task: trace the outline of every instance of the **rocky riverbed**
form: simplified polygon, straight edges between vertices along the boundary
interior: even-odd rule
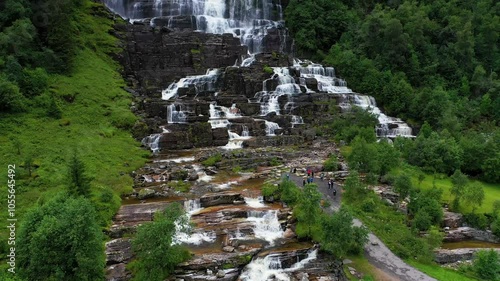
[[[198,149],[179,151],[169,154],[158,154],[142,169],[134,173],[135,182],[134,193],[125,198],[122,206],[116,215],[108,234],[111,239],[106,245],[107,265],[107,280],[129,280],[132,274],[126,270],[126,264],[134,258],[130,241],[137,226],[151,221],[155,212],[163,209],[173,202],[179,202],[183,204],[194,226],[193,232],[189,235],[178,233],[174,240],[185,245],[192,252],[192,259],[178,266],[172,279],[183,280],[263,280],[275,278],[282,280],[346,280],[342,270],[342,263],[321,252],[313,243],[298,241],[295,234],[291,210],[280,203],[265,203],[261,195],[261,187],[265,182],[277,183],[292,165],[300,170],[306,167],[320,167],[323,160],[330,153],[335,153],[335,147],[325,142],[317,142],[309,146],[290,148],[268,148],[236,150],[212,149]],[[211,166],[205,166],[200,163],[213,155],[220,155],[222,159]]]

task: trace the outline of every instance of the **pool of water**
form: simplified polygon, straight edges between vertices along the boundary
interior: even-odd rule
[[[473,240],[467,240],[469,241],[451,242],[444,242],[441,248],[446,249],[450,249],[469,248],[500,248],[500,244],[498,243],[493,243],[481,241]]]

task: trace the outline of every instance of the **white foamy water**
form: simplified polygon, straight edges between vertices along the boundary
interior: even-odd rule
[[[177,157],[179,158],[174,158],[164,159],[154,160],[155,164],[157,162],[173,162],[178,163],[191,162],[195,160],[195,157]]]
[[[159,147],[159,143],[160,139],[162,136],[162,134],[153,134],[146,137],[141,140],[141,144],[151,149],[152,152],[155,153],[159,152],[160,148]]]
[[[263,258],[256,258],[244,268],[243,272],[240,276],[240,280],[245,281],[265,281],[269,280],[282,281],[289,281],[291,280],[289,272],[299,271],[305,267],[308,263],[317,258],[317,249],[309,252],[306,258],[294,264],[289,268],[283,269],[279,254],[272,254],[267,256]]]
[[[264,203],[263,197],[261,196],[257,197],[259,198],[252,198],[246,197],[244,198],[247,205],[253,208],[262,208],[267,206]]]
[[[215,185],[213,188],[217,190],[223,190],[230,189],[232,184],[233,185],[238,184],[238,182],[236,181],[230,181],[220,184]]]
[[[270,245],[274,245],[276,239],[283,238],[284,231],[281,228],[276,210],[269,210],[264,212],[258,211],[248,211],[247,216],[247,221],[253,222],[255,226],[253,229],[255,237],[267,241]]]
[[[208,232],[198,232],[190,233],[190,226],[186,230],[176,221],[176,232],[172,240],[172,244],[190,244],[199,245],[203,243],[210,243],[216,240],[216,235],[214,231]],[[184,208],[186,212],[184,219],[189,222],[192,215],[196,213],[202,209],[199,198],[192,200],[188,200],[184,202]]]

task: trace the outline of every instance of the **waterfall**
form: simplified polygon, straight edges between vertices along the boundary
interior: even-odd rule
[[[189,86],[193,86],[197,94],[204,92],[215,92],[216,88],[217,81],[220,76],[220,69],[208,69],[205,75],[188,76],[179,80],[178,82],[171,83],[166,89],[162,91],[162,100],[168,100],[174,97],[178,97],[178,92],[179,88],[188,88]]]
[[[262,196],[260,196],[256,198],[251,198],[247,197],[243,198],[245,199],[245,203],[249,206],[253,208],[262,208],[267,206],[264,204],[264,200]]]
[[[265,212],[257,211],[247,211],[247,220],[253,222],[255,225],[254,229],[253,229],[255,237],[267,241],[270,245],[274,245],[276,239],[282,238],[284,233],[278,220],[277,210],[270,210]]]
[[[166,21],[157,20],[154,18],[166,18],[170,28],[176,28],[174,17],[183,16],[194,16],[196,19],[196,29],[200,32],[219,34],[229,33],[240,39],[241,44],[248,47],[249,59],[254,54],[262,52],[262,42],[267,33],[270,28],[278,28],[283,26],[283,16],[281,4],[275,3],[271,0],[254,1],[250,0],[180,0],[171,1],[161,0],[155,0],[151,3],[147,1],[134,1],[104,0],[105,4],[112,10],[124,18],[132,19],[131,21],[153,18],[152,22],[153,26],[157,23]],[[282,37],[286,40],[286,29]],[[245,64],[249,65],[251,61],[246,61]]]
[[[292,114],[291,121],[292,127],[294,127],[296,125],[300,124],[304,124],[303,118],[301,116],[293,115]]]
[[[152,152],[155,153],[159,152],[160,148],[159,147],[159,143],[160,139],[162,136],[162,134],[153,134],[146,137],[141,140],[141,144],[151,149]]]
[[[184,207],[186,214],[181,218],[175,222],[176,232],[172,240],[172,245],[179,244],[190,244],[199,245],[205,242],[210,243],[214,242],[216,238],[216,234],[214,231],[208,232],[200,232],[190,233],[192,228],[188,227],[182,227],[180,221],[185,221],[189,222],[192,215],[202,209],[199,198],[192,200],[186,200],[184,203]]]
[[[268,136],[275,136],[275,130],[280,129],[282,128],[277,124],[278,123],[267,121],[266,119],[265,123],[266,129],[265,129],[267,137]]]
[[[175,104],[171,104],[167,106],[167,121],[169,124],[178,123],[186,123],[187,116],[186,115],[182,110],[177,110],[177,108]],[[182,105],[179,105],[179,107],[182,107]]]
[[[193,200],[186,200],[184,203],[184,207],[185,211],[189,214],[193,214],[193,213],[197,212],[202,209],[201,206],[200,200],[199,199],[195,199]]]
[[[284,95],[288,96],[289,100],[292,95],[297,95],[301,93],[300,86],[295,83],[295,79],[289,74],[289,69],[286,67],[273,67],[273,76],[269,79],[263,81],[263,87],[262,91],[257,93],[256,96],[260,101],[261,105],[261,115],[264,116],[274,111],[278,115],[280,115],[280,111],[279,98]],[[271,80],[277,80],[278,86],[273,90],[269,90],[268,85]]]
[[[352,94],[354,95],[350,95],[353,99],[353,103],[357,106],[362,108],[377,116],[379,123],[376,129],[377,137],[382,138],[394,138],[398,136],[407,137],[413,137],[412,133],[412,129],[404,122],[401,119],[385,115],[376,105],[375,99],[373,97],[364,95]]]
[[[249,137],[250,135],[248,127],[246,125],[242,125],[242,137]]]
[[[243,140],[246,139],[240,136],[236,133],[232,132],[228,130],[229,140],[227,144],[222,148],[227,149],[236,149],[243,148]]]
[[[304,268],[306,264],[317,258],[317,249],[309,251],[305,259],[299,261],[288,268],[283,269],[282,264],[280,258],[280,254],[271,254],[264,257],[260,257],[256,258],[244,268],[243,272],[240,276],[239,280],[246,281],[265,281],[269,280],[288,281],[293,280],[288,273],[290,272],[299,271]]]
[[[347,88],[347,83],[342,79],[335,77],[335,72],[333,67],[323,67],[322,65],[313,63],[309,61],[302,61],[295,58],[293,67],[300,72],[300,77],[304,79],[301,83],[305,83],[305,78],[313,78],[317,80],[318,86],[318,90],[323,92],[332,93],[352,93],[351,89]]]

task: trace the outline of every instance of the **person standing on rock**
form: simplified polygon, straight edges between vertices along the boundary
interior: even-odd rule
[[[337,192],[335,188],[333,188],[333,196],[335,197],[336,196],[336,192]]]
[[[306,180],[307,179],[303,178],[303,186],[307,185],[306,184]]]

